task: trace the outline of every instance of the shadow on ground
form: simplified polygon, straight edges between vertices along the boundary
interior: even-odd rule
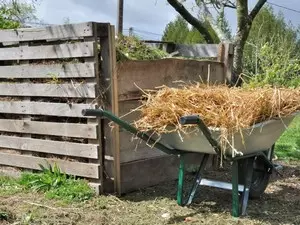
[[[248,206],[248,214],[247,218],[251,220],[258,220],[270,224],[300,224],[300,162],[296,162],[289,164],[285,162],[278,162],[284,167],[280,175],[273,173],[268,187],[264,194],[260,199],[254,200],[250,200]],[[193,211],[185,215],[176,216],[169,218],[169,224],[173,224],[182,221],[186,218],[192,217],[198,214],[212,214],[225,213],[230,216],[231,212],[231,192],[214,188],[206,187],[201,186],[198,191],[193,203],[189,208]],[[153,201],[156,199],[166,198],[176,202],[176,193],[177,183],[175,181],[162,184],[158,186],[143,189],[138,192],[130,193],[122,197],[122,199],[135,202],[144,201]],[[207,172],[207,176],[211,178],[223,180],[230,180],[230,173],[226,170],[221,171]],[[189,184],[192,180],[192,175],[187,175],[186,180]]]

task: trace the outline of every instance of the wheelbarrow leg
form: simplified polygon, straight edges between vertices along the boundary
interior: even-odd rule
[[[238,183],[239,185],[238,178],[238,160],[234,160],[233,162],[232,169],[232,216],[235,217],[239,217],[239,200]]]
[[[188,201],[187,201],[186,205],[190,205],[191,204],[194,197],[197,189],[201,182],[202,176],[202,174],[208,160],[209,156],[208,154],[204,154],[202,159],[198,170],[194,180],[192,188],[188,197]]]
[[[241,215],[244,216],[246,215],[246,211],[248,203],[250,190],[251,185],[252,181],[253,169],[254,158],[252,157],[250,158],[248,158],[245,160],[246,172],[244,179],[244,188],[242,197],[241,208]]]
[[[184,155],[180,155],[179,157],[180,159],[179,172],[178,177],[178,181],[177,198],[177,204],[181,206],[183,205],[183,188],[184,178],[185,166]]]

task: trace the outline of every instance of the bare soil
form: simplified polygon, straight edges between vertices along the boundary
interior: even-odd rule
[[[284,166],[281,172],[282,176],[274,173],[267,189],[264,195],[261,199],[249,201],[248,210],[248,216],[238,219],[231,217],[231,192],[223,190],[205,187],[201,187],[198,192],[198,196],[190,207],[181,207],[176,204],[176,181],[167,183],[128,194],[119,198],[112,196],[100,196],[86,202],[69,204],[58,201],[46,200],[42,194],[33,193],[3,194],[0,197],[0,213],[6,212],[4,218],[0,216],[0,224],[92,224],[157,224],[243,224],[247,225],[258,224],[300,224],[300,161],[287,163],[279,162]],[[216,178],[228,179],[230,173],[225,170],[207,174]],[[187,180],[191,179],[188,175]]]

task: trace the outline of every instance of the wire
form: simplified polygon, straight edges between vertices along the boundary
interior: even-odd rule
[[[300,14],[300,10],[297,10],[290,8],[280,5],[270,2],[267,1],[266,3],[270,5],[271,5],[281,8],[295,12]]]

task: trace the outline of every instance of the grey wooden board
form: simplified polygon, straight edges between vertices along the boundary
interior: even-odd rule
[[[27,41],[48,40],[71,39],[85,37],[93,36],[92,22],[88,22],[86,23],[70,24],[60,25],[56,25],[44,27],[36,28],[24,28],[18,29],[0,30],[0,42],[12,42]]]
[[[62,155],[79,157],[86,158],[91,158],[95,159],[98,158],[97,149],[97,145],[77,143],[66,142],[60,141],[45,140],[29,138],[25,138],[12,136],[8,136],[0,135],[0,147],[5,148],[19,150],[24,150],[38,152],[55,154]]]
[[[95,67],[94,63],[64,63],[60,64],[51,64],[47,65],[39,64],[21,65],[9,66],[0,66],[0,78],[5,78],[9,79],[16,78],[48,78],[52,79],[59,78],[90,78],[95,77]]]
[[[122,193],[128,193],[132,191],[136,191],[142,188],[150,187],[156,185],[162,184],[168,181],[175,180],[178,178],[179,158],[175,155],[166,155],[162,156],[148,159],[139,160],[127,163],[121,163],[121,183]],[[201,161],[203,154],[189,154],[185,156],[185,162],[186,168],[191,166],[195,168],[198,167]],[[106,161],[106,170],[107,174],[111,177],[113,175],[112,162],[110,161]],[[212,170],[211,161],[212,158],[210,157],[207,164],[206,169]],[[111,187],[107,192],[113,191]]]
[[[212,57],[214,58],[218,56],[218,49],[219,45],[217,44],[195,44],[191,45],[181,44],[177,44],[174,51],[177,51],[180,56],[189,57],[194,57],[201,58]]]
[[[72,162],[64,160],[37,157],[24,155],[1,153],[1,149],[0,152],[0,165],[14,166],[15,167],[31,169],[36,170],[41,170],[39,164],[46,166],[48,162],[52,165],[57,164],[60,169],[64,172],[68,174],[90,178],[98,178],[99,174],[98,169],[99,165],[95,164],[88,163]]]
[[[34,46],[25,46],[6,48],[0,48],[0,60],[19,60],[42,59],[59,59],[63,58],[86,57],[94,57],[94,42],[81,42],[79,43],[74,43],[54,45]]]
[[[77,104],[57,103],[36,102],[6,101],[0,101],[0,113],[20,114],[29,115],[45,115],[52,116],[67,117],[71,117],[88,118],[84,116],[82,114],[82,110],[84,109],[95,108],[95,105],[85,104]]]
[[[121,163],[129,162],[143,159],[147,159],[165,155],[165,153],[149,146],[145,142],[138,138],[135,138],[133,135],[126,131],[121,131],[120,134],[120,144],[121,142],[120,149],[120,159]]]
[[[15,120],[7,119],[0,119],[0,131],[9,132],[23,133],[30,134],[51,135],[58,136],[72,137],[83,138],[95,139],[97,138],[96,125],[94,124],[88,124],[66,123],[45,122],[35,121]]]
[[[77,83],[73,83],[57,84],[49,84],[27,83],[0,83],[0,96],[15,96],[46,97],[62,97],[91,98],[95,98],[96,96],[95,84],[89,83]]]

